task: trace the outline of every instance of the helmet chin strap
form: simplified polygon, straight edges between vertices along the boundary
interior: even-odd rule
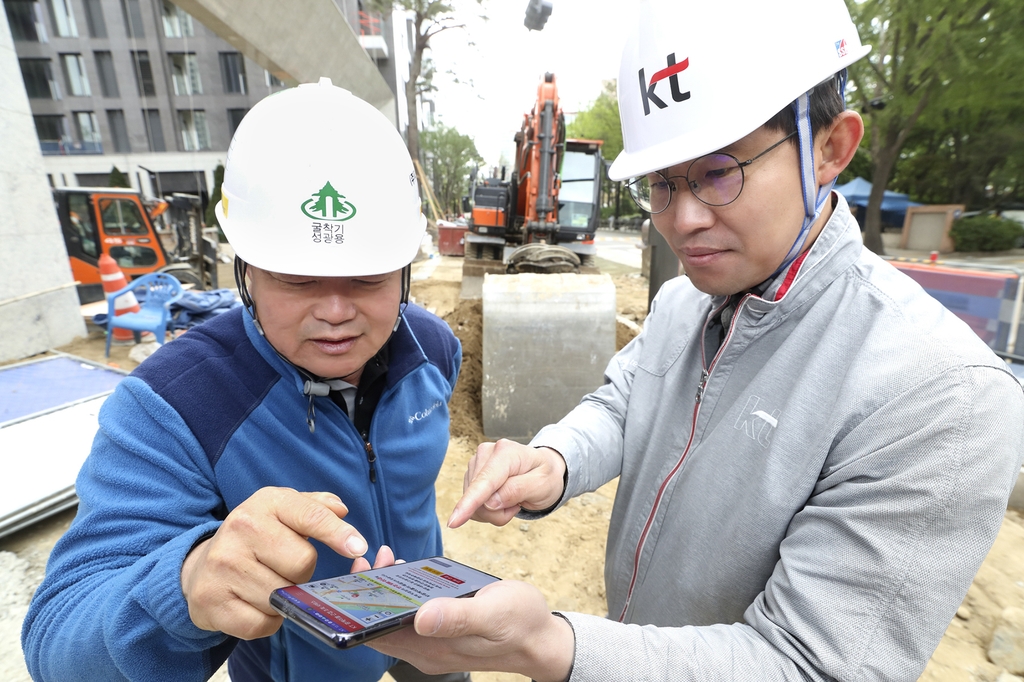
[[[814,133],[812,129],[810,113],[810,90],[800,96],[793,104],[798,134],[801,172],[801,180],[805,213],[803,223],[797,236],[779,267],[768,279],[773,279],[790,266],[803,251],[811,228],[820,216],[821,212],[833,189],[836,179],[819,187],[816,180],[814,156]],[[847,78],[847,73],[844,69],[839,76],[839,89],[844,101]]]
[[[408,304],[410,295],[411,285],[411,263],[402,268],[401,274],[401,296],[399,313],[392,331],[392,335],[397,331],[401,324],[403,313]]]

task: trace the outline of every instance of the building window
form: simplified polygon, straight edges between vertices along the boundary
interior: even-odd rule
[[[233,136],[245,114],[247,113],[248,109],[242,108],[227,109],[230,135]]]
[[[47,42],[46,30],[42,20],[42,9],[38,2],[31,0],[4,0],[5,9],[13,40],[19,42]]]
[[[268,88],[280,86],[283,86],[283,82],[274,75],[268,70],[265,70],[265,81]]]
[[[73,96],[91,96],[91,91],[85,67],[84,60],[80,54],[62,54],[60,55],[64,70],[67,89],[69,94]]]
[[[70,0],[49,0],[48,5],[56,36],[63,37],[78,37],[77,27],[70,4]]]
[[[174,95],[194,95],[203,93],[196,54],[192,53],[168,53],[171,66]]]
[[[78,136],[81,143],[81,150],[85,153],[102,153],[102,141],[97,118],[94,112],[88,111],[86,112],[74,112],[74,118]]]
[[[127,153],[131,152],[131,148],[124,114],[123,110],[107,110],[108,123],[113,141],[114,150],[119,153]]]
[[[110,98],[116,98],[120,96],[111,52],[107,51],[96,51],[94,54],[96,62],[96,66],[103,96]]]
[[[132,55],[138,91],[139,96],[156,96],[155,85],[151,64],[147,51],[133,51]]]
[[[171,38],[194,37],[194,28],[192,16],[167,0],[163,0],[162,17],[165,37]]]
[[[28,97],[34,99],[60,100],[61,96],[59,88],[52,75],[51,59],[19,59],[20,67]]]
[[[141,38],[145,35],[143,26],[141,9],[139,0],[121,0],[122,12],[126,29],[126,34],[128,38]]]
[[[105,235],[145,235],[147,231],[145,223],[135,202],[128,199],[99,199],[99,209],[102,217],[103,231]],[[153,258],[153,262],[145,263],[134,263],[129,260],[126,266],[136,266],[146,264],[151,264],[157,259]],[[125,263],[119,262],[120,267],[126,267]],[[122,252],[130,252],[130,249],[123,249]],[[119,260],[115,255],[115,260]]]
[[[161,124],[159,110],[155,109],[147,109],[142,112],[150,152],[161,152],[166,151],[166,147]]]
[[[178,110],[179,126],[181,130],[184,151],[198,151],[207,150],[211,148],[204,110]]]
[[[246,94],[247,88],[245,66],[243,56],[237,52],[221,52],[219,56],[224,89],[224,93]]]
[[[33,117],[42,153],[46,155],[54,155],[66,153],[71,144],[71,140],[66,119],[63,115],[37,115]]]
[[[68,193],[68,199],[69,219],[71,231],[72,241],[78,243],[85,254],[94,258],[99,256],[97,235],[89,199],[85,193]],[[52,176],[49,176],[51,180],[52,186]]]
[[[108,38],[103,12],[101,4],[101,0],[83,0],[87,23],[90,37],[95,38]]]

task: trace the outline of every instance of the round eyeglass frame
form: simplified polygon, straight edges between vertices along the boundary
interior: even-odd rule
[[[686,175],[666,177],[661,171],[655,171],[633,178],[626,183],[631,197],[639,208],[653,215],[664,212],[671,205],[672,197],[679,190],[674,180],[683,179],[693,196],[706,205],[718,207],[730,204],[737,200],[742,192],[745,182],[744,168],[750,165],[796,135],[795,130],[755,156],[741,163],[734,155],[718,152],[710,153],[693,160],[687,167]],[[720,203],[716,203],[701,197],[699,193],[704,186],[688,177],[695,164],[712,157],[725,157],[732,160],[740,173],[740,181],[734,197]],[[668,190],[668,197],[664,206],[655,211],[650,201],[651,192],[650,183],[651,176],[656,176],[666,183]]]

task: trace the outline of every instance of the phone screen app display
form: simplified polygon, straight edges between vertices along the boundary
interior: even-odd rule
[[[295,605],[338,632],[355,632],[372,626],[376,623],[415,611],[428,599],[443,596],[458,597],[477,590],[495,578],[456,563],[435,558],[419,562],[397,565],[369,572],[353,574],[281,589],[279,593]]]

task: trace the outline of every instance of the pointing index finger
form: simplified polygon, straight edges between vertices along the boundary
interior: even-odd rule
[[[501,501],[494,494],[506,483],[510,476],[509,464],[506,460],[502,460],[506,466],[499,466],[492,458],[477,474],[466,488],[463,495],[456,504],[448,523],[448,528],[457,528],[469,520],[480,507],[497,508],[501,506]]]
[[[341,554],[350,558],[362,556],[369,549],[365,540],[354,528],[340,519],[348,510],[342,502],[309,495],[301,495],[278,507],[277,514],[280,521],[297,533],[305,537],[319,540]]]

